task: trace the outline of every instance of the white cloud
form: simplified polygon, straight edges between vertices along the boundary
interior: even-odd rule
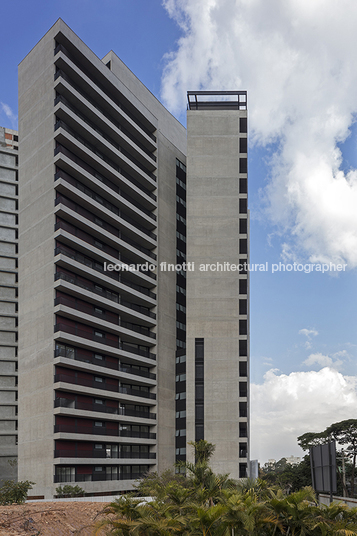
[[[262,464],[270,458],[278,459],[293,454],[302,457],[303,453],[297,444],[297,437],[306,432],[316,432],[324,430],[330,424],[356,416],[357,398],[357,377],[344,376],[334,369],[326,367],[317,372],[294,372],[288,375],[280,374],[275,370],[271,370],[266,373],[263,384],[251,384],[251,453],[252,459],[259,459]]]
[[[310,366],[316,364],[321,366],[322,367],[332,367],[334,363],[334,362],[330,356],[324,355],[321,353],[317,353],[315,354],[310,354],[310,356],[302,363],[306,365],[306,366]],[[339,361],[336,363],[340,364],[343,362]]]
[[[309,339],[311,339],[312,336],[316,336],[318,335],[318,331],[314,329],[309,330],[309,329],[304,328],[304,329],[299,330],[299,334],[306,336]]]
[[[336,143],[346,139],[357,110],[357,72],[354,55],[357,44],[357,3],[353,0],[344,0],[343,10],[337,0],[226,0],[163,0],[169,15],[181,25],[182,35],[177,44],[177,50],[168,55],[162,83],[162,96],[167,106],[174,112],[184,109],[187,89],[248,89],[248,103],[252,142],[264,146],[272,142],[278,142],[279,148],[271,160],[271,177],[266,193],[268,215],[282,234],[283,249],[289,258],[308,257],[311,262],[347,262],[350,267],[357,267],[357,170],[346,173],[340,172],[341,155]]]
[[[0,105],[1,109],[9,120],[10,120],[11,124],[11,128],[17,130],[17,115],[13,113],[13,112],[10,107],[6,103],[0,102]]]

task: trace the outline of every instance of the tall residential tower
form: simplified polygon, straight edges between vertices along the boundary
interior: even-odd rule
[[[194,264],[195,270],[187,272],[187,292],[186,315],[187,327],[186,380],[187,388],[186,401],[187,441],[204,439],[217,446],[212,461],[213,471],[220,473],[228,473],[235,479],[247,476],[249,457],[249,368],[248,364],[249,348],[248,302],[249,290],[247,267],[249,247],[248,234],[249,227],[247,204],[247,95],[245,91],[200,91],[188,93],[187,138],[187,261]]]
[[[156,270],[161,262],[176,263],[176,170],[185,164],[186,131],[131,72],[112,51],[101,61],[62,20],[58,20],[19,66],[20,199],[19,302],[19,479],[35,481],[34,496],[52,497],[60,482],[77,482],[89,493],[112,492],[130,489],[135,479],[150,469],[161,471],[172,466],[175,460],[176,272]],[[117,270],[122,264],[139,266],[134,270]]]
[[[176,267],[187,260],[207,262],[247,260],[248,249],[247,196],[246,102],[239,91],[237,103],[189,110],[188,133],[190,166],[186,182],[186,130],[112,52],[99,59],[60,18],[19,65],[19,415],[19,479],[35,481],[33,496],[52,498],[58,485],[68,482],[77,483],[89,494],[107,494],[130,490],[135,480],[148,471],[162,471],[173,466],[175,460],[186,459],[186,441],[203,437],[217,445],[214,469],[246,477],[248,442],[248,338],[247,273],[217,274],[188,273]],[[189,347],[186,355],[186,328]]]

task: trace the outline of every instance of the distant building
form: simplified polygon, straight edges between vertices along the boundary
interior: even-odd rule
[[[18,185],[18,132],[0,126],[0,481],[17,478],[17,321],[17,252]]]

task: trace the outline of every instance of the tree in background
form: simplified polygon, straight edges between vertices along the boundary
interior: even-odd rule
[[[303,450],[307,450],[314,446],[323,444],[330,440],[335,440],[337,444],[344,447],[337,450],[338,473],[340,481],[340,487],[342,485],[347,496],[348,496],[348,489],[344,484],[342,472],[342,460],[347,457],[346,470],[346,476],[349,476],[350,497],[355,497],[355,478],[357,455],[357,419],[350,419],[332,424],[322,432],[316,433],[309,432],[298,437],[298,443]]]

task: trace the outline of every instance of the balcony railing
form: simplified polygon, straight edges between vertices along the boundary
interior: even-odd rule
[[[117,216],[132,225],[140,231],[155,240],[157,240],[157,236],[151,231],[123,212],[113,205],[105,202],[105,207],[107,208]],[[88,210],[79,205],[73,201],[62,195],[58,195],[55,201],[55,205],[61,203],[82,215],[87,219],[93,222],[96,222],[97,216]],[[118,237],[121,235],[118,229],[113,226],[102,220],[101,227],[106,230]]]
[[[118,342],[107,339],[104,337],[99,337],[76,326],[71,326],[61,323],[59,323],[54,326],[54,332],[63,331],[63,332],[72,334],[86,339],[91,340],[117,348],[117,349],[136,354],[151,359],[156,360],[156,354],[152,353],[147,350],[142,349],[123,342],[120,345]]]
[[[104,336],[103,337],[95,335],[95,334],[77,327],[78,326],[72,326],[61,323],[59,323],[54,326],[54,332],[61,331],[87,339],[101,343],[112,347],[119,348],[119,342],[114,340],[108,339]]]
[[[119,414],[119,410],[118,405],[115,407],[106,406],[105,404],[101,404],[87,403],[79,401],[72,400],[65,398],[56,398],[54,402],[54,407],[71,408],[81,410],[112,414]],[[57,380],[60,381],[67,381],[66,379],[64,380]]]
[[[104,435],[116,437],[126,437],[137,438],[152,439],[156,439],[156,434],[154,433],[137,431],[125,430],[120,431],[112,429],[107,429],[106,427],[90,426],[60,424],[54,425],[54,433],[60,433],[58,432],[67,433],[89,434],[94,435]]]
[[[114,392],[118,392],[118,385],[116,386],[108,384],[104,381],[100,382],[93,379],[81,378],[77,378],[73,376],[62,374],[55,374],[54,378],[54,382],[63,382],[83,386],[99,389],[112,391]]]
[[[154,400],[156,399],[156,395],[155,393],[151,393],[148,391],[142,391],[139,389],[132,388],[126,387],[119,387],[119,393],[142,397],[147,398]]]
[[[82,113],[62,95],[58,95],[54,101],[54,107],[60,102],[62,103],[87,125],[110,144],[110,145],[116,149],[115,153],[121,153],[146,174],[151,178],[156,181],[156,176],[151,172],[147,168],[147,167],[119,144],[111,137],[101,130],[95,123],[88,119],[88,117]]]
[[[118,239],[127,243],[148,256],[156,261],[157,255],[147,248],[138,244],[138,243],[117,230],[107,224],[103,223],[102,228],[109,232]],[[73,225],[63,221],[58,221],[55,225],[55,231],[61,228],[80,238],[91,245],[95,245],[96,240],[95,237]],[[107,244],[101,243],[102,247],[101,249],[117,259],[120,258],[119,250],[113,248]],[[55,205],[60,203],[74,210],[73,206],[70,206],[69,201],[65,201],[63,197],[62,198],[58,197],[55,201]],[[156,278],[155,274],[148,272],[142,272],[155,279]],[[89,222],[95,223],[94,216],[93,219],[88,219]],[[88,220],[87,215],[83,215],[83,209],[81,214]],[[135,263],[131,260],[129,264]],[[76,205],[73,202],[72,205]]]
[[[58,70],[55,75],[55,80],[60,76],[65,80],[81,95],[94,107],[101,113],[105,116],[108,121],[113,124],[116,128],[122,132],[152,159],[156,162],[156,158],[154,154],[143,144],[137,140],[137,138],[117,121],[101,107],[99,106],[97,102],[93,99],[84,91],[67,76],[62,70]]]
[[[80,378],[65,374],[61,373],[54,376],[54,382],[62,382],[69,383],[77,385],[90,387],[98,389],[107,390],[139,397],[148,398],[154,400],[156,399],[156,394],[148,391],[143,391],[138,388],[132,387],[121,387],[108,384],[105,380],[101,382],[94,379],[86,378]],[[77,402],[76,409],[90,409],[94,406],[89,403],[90,408],[83,407],[79,407],[83,402]],[[111,413],[118,413],[118,408],[115,412],[115,408],[109,408],[112,409]],[[67,399],[65,403],[70,403]],[[61,407],[70,407],[70,405],[66,406]],[[64,399],[58,399],[61,400],[66,400]]]
[[[62,296],[55,298],[54,305],[64,305],[70,307],[74,309],[97,317],[105,321],[112,323],[117,326],[127,329],[151,338],[156,339],[156,334],[151,332],[149,328],[121,320],[118,315],[107,311],[103,311],[102,313],[97,311],[98,307],[84,302],[75,298],[69,297]]]
[[[63,457],[76,458],[94,458],[119,459],[156,459],[156,453],[148,452],[132,452],[128,453],[124,452],[118,452],[117,455],[108,455],[105,449],[94,449],[86,451],[77,452],[72,450],[66,449],[56,449],[54,453],[55,458]]]
[[[125,177],[131,182],[134,182],[131,180],[132,176],[129,173],[125,172],[120,166],[115,163],[103,153],[77,133],[74,129],[70,128],[63,120],[58,119],[55,124],[54,131],[59,130],[57,129],[62,128],[77,140],[94,154],[96,155],[113,169],[117,172]],[[143,171],[147,177],[157,180],[153,178],[156,177],[148,174]]]
[[[143,477],[145,473],[119,473],[114,479],[113,475],[109,475],[102,473],[98,475],[92,474],[78,474],[75,476],[68,475],[64,476],[59,475],[55,475],[54,479],[54,483],[82,482],[93,481],[98,481],[121,480],[135,480],[139,479]]]
[[[156,300],[156,294],[151,291],[146,287],[141,286],[136,284],[122,276],[119,272],[113,271],[104,271],[104,268],[102,264],[66,246],[62,245],[57,247],[54,252],[55,256],[59,254],[62,254],[82,264],[87,267],[89,267],[96,271],[101,273],[118,282],[152,298]],[[131,308],[135,309],[134,307]]]
[[[116,205],[114,205],[88,187],[83,184],[79,181],[67,173],[60,169],[55,175],[55,181],[61,179],[70,184],[82,192],[89,197],[96,201],[115,214],[119,215],[121,211]],[[137,208],[143,212],[151,218],[156,221],[156,215],[154,214],[139,203],[133,198],[124,192],[122,192],[117,186],[117,190],[118,195],[133,204]]]
[[[99,173],[91,166],[73,153],[68,149],[59,143],[56,148],[55,147],[54,156],[61,152],[62,153],[89,173],[94,177],[114,191],[118,194],[124,197],[128,194],[121,191],[120,187]],[[120,170],[119,173],[135,186],[141,190],[144,193],[156,201],[158,197],[154,194],[139,182],[123,170]],[[129,201],[136,205],[137,203],[132,197],[128,196],[130,198]],[[137,207],[141,209],[141,205]]]
[[[83,66],[83,64],[78,64],[78,62],[67,50],[62,44],[58,44],[54,51],[55,56],[58,52],[62,51],[77,67],[81,71],[90,79],[93,85],[99,87],[109,98],[117,106],[129,117],[152,139],[156,142],[156,138],[152,132],[133,114],[119,101],[115,99],[112,95],[108,94],[107,90],[99,81],[97,76],[94,80],[92,73],[89,73]],[[55,79],[59,76],[58,71],[55,74]]]
[[[65,348],[56,348],[54,353],[55,357],[62,356],[71,359],[77,360],[83,362],[94,364],[94,365],[131,374],[138,376],[149,378],[155,380],[157,375],[148,371],[138,369],[124,363],[120,363],[118,359],[115,359],[116,363],[111,362],[107,362],[104,355],[100,361],[95,357],[95,353],[91,356],[85,355],[81,355],[74,347],[71,353],[70,358]]]

